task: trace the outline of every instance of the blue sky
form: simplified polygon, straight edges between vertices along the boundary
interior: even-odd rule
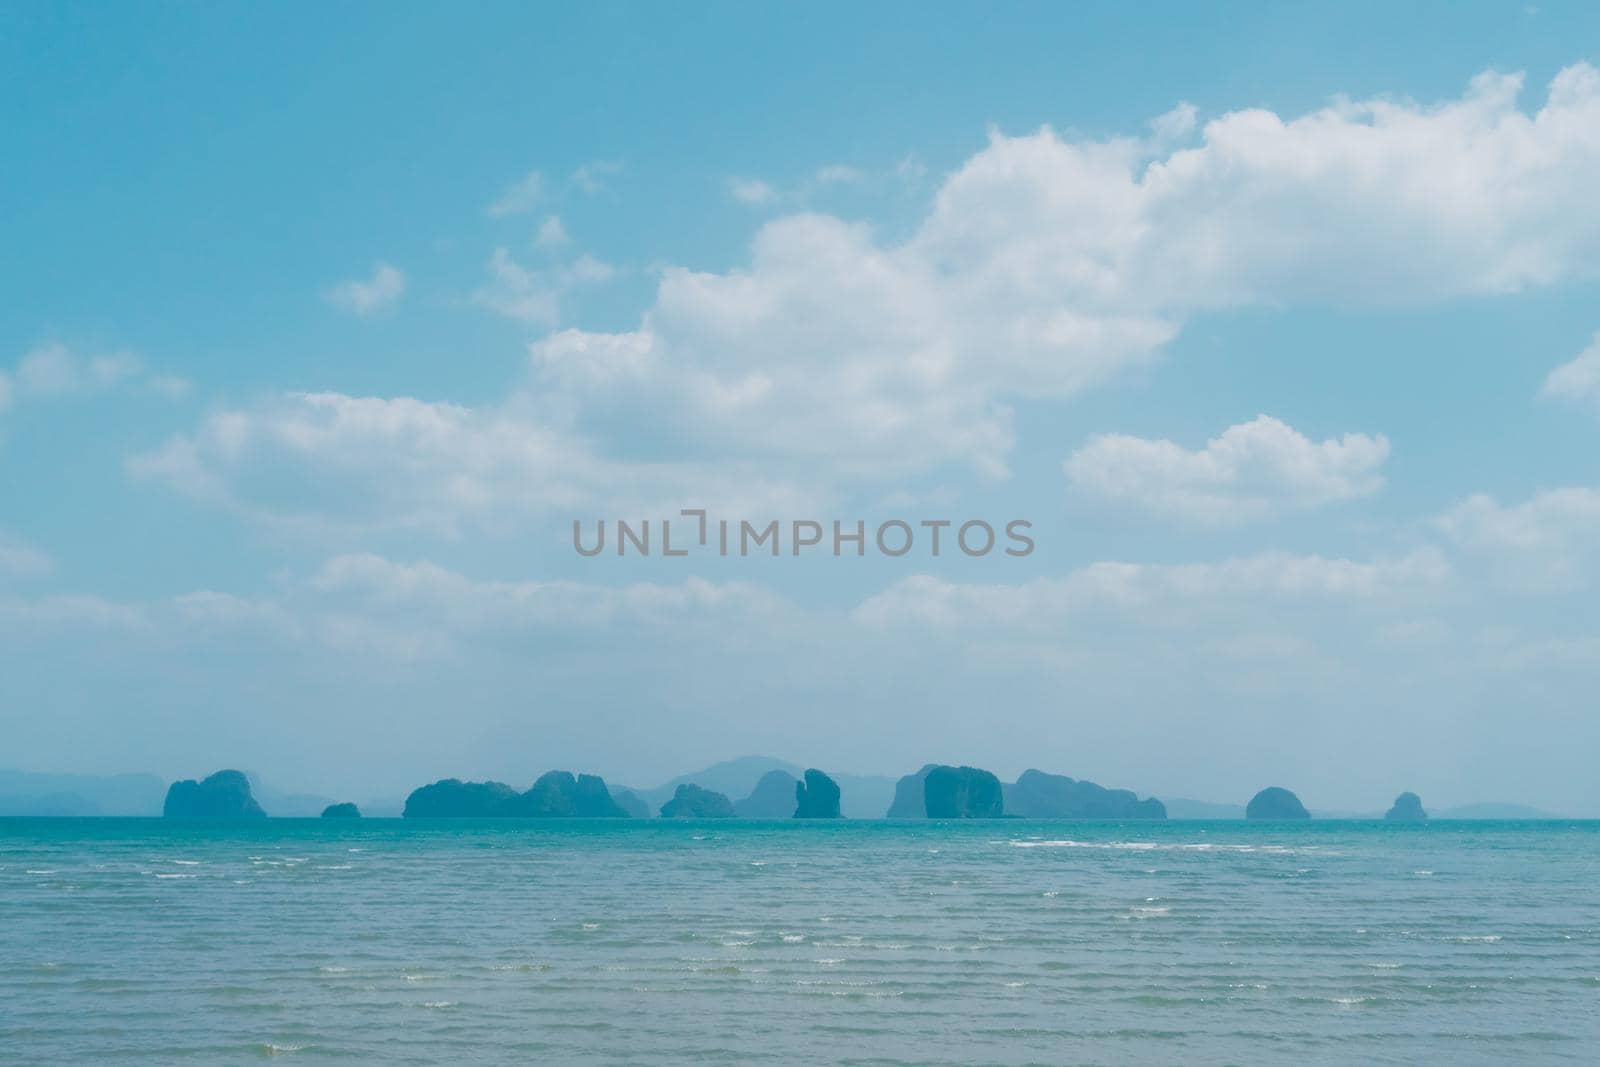
[[[522,779],[568,765],[643,784],[716,759],[760,751],[843,770],[897,773],[935,759],[1053,770],[1166,794],[1236,799],[1279,779],[1320,807],[1380,808],[1403,787],[1442,803],[1498,798],[1600,814],[1589,768],[1599,636],[1590,617],[1600,521],[1600,352],[1598,348],[1600,16],[1588,5],[1244,6],[919,6],[473,8],[351,4],[314,14],[304,7],[20,5],[0,15],[5,161],[0,177],[0,686],[1,763],[37,770],[150,770],[176,777],[243,763],[288,786],[392,793],[444,773]],[[1029,518],[1040,546],[1028,559],[581,560],[569,547],[572,518],[652,516],[699,504],[748,518]]]

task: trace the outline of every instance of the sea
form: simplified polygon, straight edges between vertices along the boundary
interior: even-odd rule
[[[0,820],[0,1061],[8,1064],[249,1062],[635,1064],[1516,1064],[1600,1062],[1600,822],[1038,822],[1034,821],[268,820],[235,823],[61,818]]]

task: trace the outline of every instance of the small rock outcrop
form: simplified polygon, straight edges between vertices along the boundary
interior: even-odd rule
[[[162,808],[165,817],[204,818],[261,818],[267,815],[252,796],[250,784],[244,773],[235,770],[221,770],[199,781],[185,780],[171,783]]]
[[[940,765],[928,764],[915,773],[903,776],[896,784],[894,797],[886,817],[891,818],[927,818],[927,811],[925,801],[925,781],[930,772]]]
[[[1251,799],[1246,808],[1246,818],[1250,820],[1298,820],[1309,819],[1310,815],[1297,796],[1291,790],[1274,786],[1261,790]]]
[[[681,784],[677,788],[673,797],[660,808],[660,817],[721,818],[735,817],[733,803],[724,795],[692,784]]]
[[[574,775],[566,771],[552,771],[543,775],[526,791],[520,793],[502,782],[464,782],[457,779],[446,779],[413,791],[407,799],[403,816],[423,818],[490,818],[513,817],[536,818],[573,818],[628,817],[629,812],[616,802],[602,778],[585,774]]]
[[[361,814],[357,805],[349,802],[331,804],[324,809],[320,817],[324,819],[355,818],[360,818]]]
[[[1140,799],[1131,790],[1109,789],[1092,782],[1030,769],[1024,772],[1015,783],[1004,787],[1005,812],[1010,815],[1033,818],[1100,819],[1166,819],[1168,814],[1161,801],[1154,798]]]
[[[804,781],[797,781],[794,786],[794,818],[841,818],[840,802],[841,792],[839,786],[827,774],[815,769],[809,769],[804,772]]]
[[[1394,803],[1384,817],[1386,821],[1407,822],[1425,822],[1428,818],[1428,814],[1423,808],[1419,796],[1412,792],[1406,791],[1398,795]]]
[[[742,818],[770,819],[787,818],[793,814],[798,781],[793,775],[781,770],[772,770],[763,775],[757,782],[750,795],[735,804],[735,814]]]
[[[924,798],[926,817],[933,819],[998,818],[1004,814],[1003,791],[999,779],[989,771],[970,767],[935,766],[924,778]]]
[[[650,810],[648,804],[636,794],[630,790],[623,788],[611,788],[610,792],[613,799],[626,813],[629,817],[645,819],[650,817]]]

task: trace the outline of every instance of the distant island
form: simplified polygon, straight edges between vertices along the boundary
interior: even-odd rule
[[[1024,772],[1015,783],[1004,787],[1006,813],[1032,818],[1104,819],[1167,819],[1167,811],[1162,802],[1154,798],[1140,799],[1134,792],[1124,789],[1108,789],[1091,782],[1031,769]]]
[[[775,769],[766,773],[759,779],[751,793],[734,805],[734,814],[741,818],[766,819],[788,818],[793,814],[796,804],[796,790],[804,787],[800,780],[786,771]]]
[[[1407,791],[1399,794],[1394,803],[1384,817],[1386,821],[1403,822],[1425,822],[1428,818],[1428,814],[1423,808],[1420,798],[1416,793]]]
[[[925,779],[939,765],[933,764],[926,764],[918,771],[900,778],[896,785],[893,800],[886,817],[891,819],[910,818],[927,818],[927,811],[925,793]]]
[[[837,783],[825,773],[815,769],[806,769],[803,781],[795,783],[795,807],[793,817],[799,819],[836,819],[841,817],[841,790]]]
[[[1006,816],[1053,819],[1164,819],[1168,816],[1162,802],[1154,798],[1142,799],[1130,790],[1104,788],[1094,783],[1032,769],[1024,772],[1015,783],[1002,784],[992,772],[975,768],[930,764],[899,780],[887,818],[996,818]]]
[[[672,799],[662,806],[660,812],[661,818],[730,818],[735,816],[735,811],[732,803],[727,796],[692,784],[678,785]]]
[[[229,768],[204,777],[167,783],[152,775],[76,775],[0,770],[0,817],[168,816],[178,818],[247,819],[270,817],[348,819],[366,816],[428,818],[654,818],[664,808],[678,817],[727,818],[726,800],[734,816],[753,819],[884,818],[1008,818],[1094,820],[1364,819],[1419,823],[1458,820],[1550,820],[1565,816],[1515,803],[1480,803],[1425,810],[1416,792],[1402,792],[1386,810],[1307,809],[1293,791],[1279,785],[1263,789],[1245,805],[1173,797],[1163,800],[1032,767],[1011,783],[972,765],[930,763],[900,778],[826,772],[762,755],[720,762],[649,789],[612,786],[599,776],[551,770],[522,792],[504,782],[442,779],[413,790],[404,800],[392,795],[355,802],[272,789],[252,774]]]
[[[229,769],[218,771],[199,781],[189,780],[174,782],[168,789],[163,808],[163,816],[178,818],[266,818],[266,813],[252,796],[250,783],[242,772]]]
[[[1246,818],[1250,820],[1303,820],[1310,819],[1310,814],[1295,794],[1286,788],[1273,786],[1261,790],[1251,799],[1246,808]]]
[[[992,772],[967,766],[935,766],[924,778],[924,806],[927,817],[931,819],[997,818],[1004,813],[1003,793],[999,779]]]
[[[564,771],[551,771],[541,776],[528,790],[520,793],[502,782],[466,782],[456,779],[445,779],[413,791],[407,799],[403,812],[405,818],[559,818],[564,817],[597,818],[627,818],[630,813],[617,803],[601,777]]]

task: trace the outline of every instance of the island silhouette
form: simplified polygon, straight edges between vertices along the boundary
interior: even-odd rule
[[[1290,789],[1275,785],[1260,791],[1245,805],[1152,797],[1034,768],[1005,783],[988,770],[968,765],[930,763],[900,778],[826,772],[767,757],[751,756],[716,764],[647,790],[609,784],[601,776],[557,770],[541,775],[523,792],[503,782],[444,778],[415,789],[403,800],[380,798],[356,804],[327,797],[272,790],[253,775],[231,768],[166,784],[153,775],[70,775],[0,770],[0,817],[164,816],[191,819],[328,818],[572,818],[653,819],[666,807],[669,817],[729,817],[752,819],[878,818],[933,819],[1013,818],[1090,820],[1373,819],[1416,824],[1447,820],[1531,820],[1563,818],[1557,814],[1517,804],[1483,803],[1426,811],[1416,792],[1403,791],[1389,808],[1362,812],[1308,809]]]

